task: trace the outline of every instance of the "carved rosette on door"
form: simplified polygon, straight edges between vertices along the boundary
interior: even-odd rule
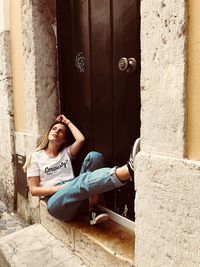
[[[77,52],[75,58],[75,66],[78,72],[85,72],[85,58],[83,54],[83,52]]]

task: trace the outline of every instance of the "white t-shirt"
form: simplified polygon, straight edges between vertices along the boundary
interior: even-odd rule
[[[49,158],[47,154],[46,154],[44,150],[40,150],[33,153],[31,157],[31,162],[27,169],[27,178],[35,176],[39,176],[40,178],[40,186],[43,187],[53,186],[61,182],[70,180],[74,178],[73,168],[72,167],[71,160],[70,147],[67,147],[60,152],[57,157],[53,158]]]

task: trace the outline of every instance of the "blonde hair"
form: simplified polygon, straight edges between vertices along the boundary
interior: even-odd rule
[[[57,121],[53,123],[46,132],[40,140],[39,144],[35,150],[35,151],[31,153],[27,156],[27,158],[23,167],[24,172],[26,172],[31,162],[32,154],[37,151],[39,151],[47,148],[49,143],[48,137],[49,133],[54,125],[59,124],[61,124],[65,126],[66,128],[66,136],[67,134],[68,128],[66,124],[62,122]],[[67,146],[67,142],[63,143],[59,148],[59,151],[61,151]]]

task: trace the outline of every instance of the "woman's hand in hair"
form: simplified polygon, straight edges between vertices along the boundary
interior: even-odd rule
[[[56,119],[56,121],[57,121],[60,122],[58,121],[65,123],[67,126],[71,121],[63,115],[59,115]]]
[[[84,136],[83,135],[79,129],[67,118],[63,115],[59,115],[56,119],[56,121],[65,123],[67,125],[71,132],[75,140],[75,142],[71,145],[70,150],[71,155],[72,157],[76,157],[76,156],[80,150],[85,140]]]

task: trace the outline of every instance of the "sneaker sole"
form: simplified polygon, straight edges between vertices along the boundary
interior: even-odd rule
[[[131,155],[132,158],[130,159],[133,167],[134,167],[134,161],[137,154],[140,150],[140,138],[137,138],[139,139],[135,139],[137,140],[135,141]]]
[[[90,220],[90,225],[100,224],[101,223],[109,219],[109,216],[105,214],[100,214],[102,215],[98,215],[94,220]]]

